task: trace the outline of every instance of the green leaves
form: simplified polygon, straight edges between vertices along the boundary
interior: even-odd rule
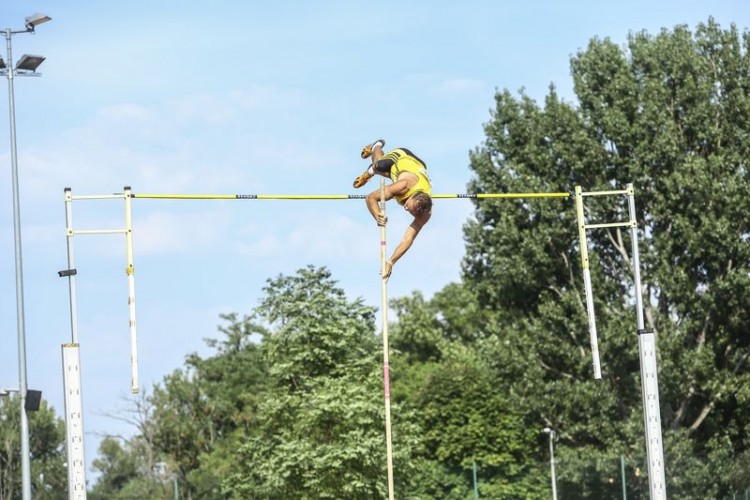
[[[267,497],[282,496],[292,498],[355,498],[379,496],[384,489],[384,431],[379,384],[368,383],[366,387],[359,385],[362,381],[337,378],[321,380],[305,395],[295,394],[270,398],[261,406],[261,432],[240,448],[240,458],[224,488],[234,497]]]
[[[739,406],[733,395],[747,379],[750,261],[748,242],[749,182],[746,165],[750,143],[749,35],[732,28],[723,31],[712,18],[692,33],[685,25],[653,35],[643,32],[633,33],[624,47],[596,38],[570,61],[578,106],[560,101],[552,88],[542,107],[522,94],[516,99],[506,91],[498,93],[492,121],[486,125],[487,142],[471,155],[472,189],[479,192],[563,191],[579,183],[588,191],[621,188],[628,182],[635,183],[647,321],[659,333],[661,397],[664,432],[686,432],[694,454],[708,457],[707,470],[726,470],[719,457],[747,453],[746,400]],[[642,430],[628,424],[639,405],[638,369],[628,235],[614,230],[589,231],[591,267],[604,379],[594,387],[587,379],[587,338],[582,301],[580,257],[571,208],[549,202],[478,203],[475,220],[466,225],[465,281],[477,291],[481,307],[495,311],[504,328],[497,332],[498,341],[488,344],[497,354],[496,369],[523,403],[530,418],[544,419],[560,430],[561,446],[606,450],[637,441]],[[605,198],[586,200],[586,216],[597,222],[614,222],[628,217],[621,203]],[[695,494],[697,484],[675,483],[671,494]],[[727,490],[705,489],[707,497]]]
[[[43,400],[38,412],[27,412],[29,429],[29,443],[31,458],[31,490],[35,496],[54,499],[66,497],[67,481],[64,424],[56,415],[53,409]],[[0,498],[19,498],[22,490],[21,455],[20,405],[18,395],[12,395],[12,397],[0,399]]]
[[[233,498],[373,498],[385,495],[385,433],[382,372],[374,326],[374,310],[358,301],[348,302],[342,290],[336,287],[327,269],[300,269],[295,276],[280,276],[267,282],[266,295],[254,316],[270,323],[261,345],[270,376],[258,409],[258,426],[240,449],[240,455],[224,485],[224,492]],[[394,448],[400,484],[408,483],[411,450],[414,445],[414,433],[407,413],[403,415],[394,404]]]
[[[464,477],[463,489],[470,484],[469,478],[474,461],[479,464],[485,474],[491,474],[490,484],[482,486],[484,491],[503,486],[507,496],[519,496],[523,493],[528,494],[530,465],[534,462],[531,458],[536,431],[525,427],[523,415],[502,392],[497,390],[492,372],[470,357],[445,364],[436,370],[422,390],[420,397],[421,418],[428,455],[434,458],[448,473]],[[442,491],[448,495],[450,489]]]
[[[352,369],[361,364],[362,360],[372,353],[376,343],[374,336],[374,309],[363,304],[360,299],[349,304],[342,289],[336,287],[327,269],[309,267],[301,270],[294,276],[281,276],[269,281],[265,290],[266,296],[255,312],[255,317],[268,322],[275,331],[264,338],[264,351],[271,376],[284,381],[291,390],[301,390],[308,379],[323,375],[342,376],[345,370]]]

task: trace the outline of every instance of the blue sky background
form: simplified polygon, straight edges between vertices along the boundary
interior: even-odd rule
[[[40,11],[54,18],[32,34],[13,37],[14,61],[25,53],[46,55],[41,78],[16,78],[15,89],[23,248],[28,381],[63,416],[61,344],[71,341],[68,284],[56,272],[67,267],[63,189],[70,186],[74,194],[109,194],[131,185],[134,193],[351,194],[351,181],[367,164],[358,157],[362,144],[383,137],[389,146],[407,146],[427,162],[436,193],[463,193],[469,180],[468,152],[481,144],[496,90],[520,90],[540,102],[553,82],[563,98],[574,103],[568,60],[595,36],[625,44],[629,32],[695,25],[713,15],[722,26],[750,27],[750,6],[743,0],[683,1],[471,1],[359,2],[160,1],[68,2],[5,0],[0,7],[1,28],[23,29],[24,17]],[[379,231],[361,201],[173,201],[134,199],[133,210],[136,296],[141,386],[147,391],[193,352],[210,355],[202,339],[216,336],[220,313],[248,313],[256,306],[266,279],[309,265],[328,266],[349,296],[380,307]],[[128,407],[130,382],[125,243],[122,235],[75,236],[79,336],[81,344],[87,463],[95,458],[101,434],[132,434],[128,425],[106,416]],[[428,297],[458,278],[464,250],[462,224],[472,215],[469,201],[436,200],[432,219],[409,253],[396,266],[388,287],[391,298],[420,290]],[[0,387],[18,387],[18,369],[10,149],[8,140],[0,140],[0,290]],[[122,228],[125,214],[122,200],[75,201],[72,212],[76,229]],[[399,239],[411,218],[396,206],[390,207],[389,248]],[[7,80],[0,101],[0,138],[8,136]]]

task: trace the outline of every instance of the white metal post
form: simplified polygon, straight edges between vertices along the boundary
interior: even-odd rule
[[[557,500],[556,474],[555,465],[554,450],[554,446],[555,430],[548,427],[545,427],[543,431],[549,435],[550,464],[551,483],[552,491],[552,500]]]
[[[551,431],[550,436],[550,454],[551,472],[552,490],[553,500],[557,500],[556,475],[555,465],[554,450],[554,431]]]
[[[86,500],[85,457],[83,435],[82,396],[81,391],[80,358],[79,345],[76,343],[62,344],[63,366],[63,377],[65,389],[64,399],[65,405],[67,445],[69,500]]]
[[[127,185],[124,189],[125,201],[125,213],[126,261],[126,271],[128,282],[128,299],[131,361],[131,390],[132,394],[139,394],[138,361],[137,338],[136,326],[135,303],[134,267],[133,258],[133,240],[131,202],[131,188]]]
[[[81,386],[80,353],[77,314],[76,272],[74,259],[73,238],[75,232],[73,228],[72,199],[72,193],[70,188],[65,188],[64,193],[66,220],[67,269],[58,273],[62,277],[68,277],[69,291],[70,317],[72,343],[62,344],[63,364],[63,376],[68,470],[68,491],[70,500],[86,499],[85,452],[83,438],[83,409]]]
[[[633,185],[628,183],[627,188],[632,246],[632,258],[633,268],[641,371],[642,393],[644,412],[644,420],[647,451],[650,494],[652,500],[667,498],[666,493],[665,473],[663,453],[658,382],[656,343],[654,329],[645,329],[643,310],[643,304],[641,284],[637,225]]]
[[[126,272],[128,283],[128,300],[131,368],[131,392],[136,395],[139,391],[137,344],[135,308],[135,291],[134,278],[131,201],[132,196],[130,187],[125,187],[125,192],[108,195],[79,195],[73,196],[70,192],[70,188],[66,188],[66,212],[68,216],[68,234],[69,242],[73,235],[114,234],[124,234],[126,243]],[[112,229],[94,229],[74,230],[72,226],[72,201],[79,200],[95,200],[98,199],[125,199],[125,227]],[[71,306],[71,320],[73,324],[74,336],[74,342],[77,342],[77,335],[75,331],[75,307]],[[71,300],[74,300],[74,284],[71,288]],[[69,244],[69,258],[72,258],[72,246]],[[74,275],[76,275],[70,260],[69,267]],[[61,271],[60,275],[63,276],[66,271]]]
[[[601,379],[601,370],[594,307],[587,243],[585,218],[582,197],[582,190],[580,186],[575,186],[575,196],[579,234],[580,250],[582,263],[586,304],[589,327],[593,370],[594,375],[594,379]]]
[[[74,233],[73,224],[72,199],[72,193],[70,188],[65,188],[64,193],[66,220],[67,268],[66,270],[58,273],[61,277],[68,277],[69,291],[69,295],[70,299],[69,303],[72,343],[79,344],[77,319],[76,288],[76,275],[74,259],[73,240]]]

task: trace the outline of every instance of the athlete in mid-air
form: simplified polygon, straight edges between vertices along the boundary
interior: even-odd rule
[[[359,188],[365,185],[370,178],[377,174],[391,179],[392,183],[385,187],[385,200],[395,199],[415,218],[408,227],[401,241],[395,249],[391,257],[386,262],[383,279],[389,278],[394,264],[406,253],[423,227],[430,220],[432,207],[431,186],[425,163],[407,148],[396,148],[384,154],[383,147],[386,141],[379,140],[364,146],[361,155],[363,159],[372,158],[369,168],[354,180],[354,187]],[[366,196],[366,202],[368,209],[379,226],[385,225],[387,219],[379,208],[380,190],[376,190]]]

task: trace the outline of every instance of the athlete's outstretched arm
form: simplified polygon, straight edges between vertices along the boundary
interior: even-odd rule
[[[431,216],[431,211],[425,214],[421,214],[415,217],[414,220],[407,229],[401,241],[395,249],[390,259],[387,261],[385,274],[383,277],[387,279],[391,274],[393,265],[409,250],[420,231],[429,220]]]

